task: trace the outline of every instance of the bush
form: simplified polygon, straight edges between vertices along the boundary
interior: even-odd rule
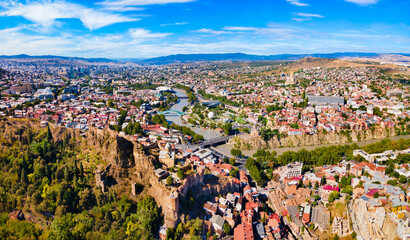
[[[173,185],[174,181],[172,177],[173,176],[168,176],[168,178],[166,180],[166,185],[170,186]]]
[[[357,233],[353,231],[351,235],[352,238],[355,239],[356,239],[357,235]]]

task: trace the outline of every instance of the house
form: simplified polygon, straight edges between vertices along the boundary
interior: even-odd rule
[[[212,231],[212,223],[210,221],[206,220],[205,221],[204,219],[203,224],[202,226],[204,231],[207,232]]]
[[[20,220],[24,220],[25,218],[25,217],[22,211],[21,210],[17,210],[9,213],[9,218],[11,219]]]
[[[210,219],[209,221],[212,223],[212,226],[216,233],[221,236],[222,235],[224,230],[223,231],[223,226],[225,222],[225,221],[222,216],[218,215],[213,215]]]
[[[361,156],[367,161],[372,162],[370,163],[374,162],[374,157],[364,151],[360,149],[355,150],[353,152],[353,156]]]
[[[241,224],[239,224],[234,230],[234,239],[237,240],[253,240],[254,238],[252,225],[247,224],[243,223]]]
[[[366,194],[367,197],[373,198],[375,194],[379,191],[379,189],[373,188],[374,189],[369,189],[369,190]]]
[[[166,178],[169,174],[168,172],[162,169],[156,169],[155,171],[154,169],[154,174],[157,176],[159,180]]]
[[[297,185],[289,185],[291,186],[286,186],[285,188],[285,192],[287,195],[291,195],[295,194],[297,189]]]
[[[239,197],[231,193],[228,193],[226,197],[227,201],[231,203],[233,205],[235,205],[237,197],[238,199]]]
[[[319,196],[320,196],[322,201],[325,202],[327,202],[328,199],[330,194],[334,191],[340,192],[339,191],[339,187],[328,185],[324,185],[319,191]]]
[[[206,212],[208,214],[215,215],[217,213],[218,209],[217,205],[213,203],[208,201],[208,202],[205,203],[203,207],[203,208]]]
[[[287,164],[284,168],[284,172],[283,177],[288,178],[297,177],[301,175],[302,171],[303,163],[301,162],[294,162]]]
[[[334,186],[327,185],[323,186],[323,191],[328,191],[326,192],[330,193],[334,191],[339,191],[339,187],[335,186]]]
[[[306,207],[305,205],[304,211],[302,217],[302,222],[305,223],[310,222],[311,207],[312,206],[308,205]]]
[[[259,237],[263,239],[263,238],[267,237],[267,233],[266,235],[265,230],[263,224],[263,223],[260,222],[256,224],[256,229],[259,236]]]
[[[228,209],[224,215],[224,218],[227,223],[233,228],[235,225],[235,219],[236,219],[232,211],[232,209]]]
[[[363,173],[363,166],[357,164],[357,165],[352,166],[350,169],[350,174],[357,176],[361,176]]]

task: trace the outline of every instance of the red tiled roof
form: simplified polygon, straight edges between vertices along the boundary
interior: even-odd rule
[[[373,197],[376,192],[378,192],[378,189],[370,189],[366,194],[366,196]]]
[[[252,225],[241,223],[243,224],[238,225],[234,230],[234,239],[237,240],[253,240],[254,238]]]
[[[324,190],[331,191],[339,191],[339,187],[327,185],[326,184],[323,188]]]

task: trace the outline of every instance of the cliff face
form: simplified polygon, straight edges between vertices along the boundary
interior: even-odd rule
[[[219,177],[214,179],[205,181],[203,185],[198,188],[194,190],[194,195],[198,198],[205,196],[215,196],[220,194],[223,195],[228,193],[231,192],[239,191],[240,185],[233,182],[232,178],[227,177],[223,176],[219,176]]]
[[[391,129],[383,128],[377,128],[373,130],[355,131],[351,131],[343,133],[338,133],[334,132],[328,133],[321,133],[314,135],[286,136],[287,137],[278,138],[278,136],[274,136],[273,138],[268,141],[263,140],[260,136],[255,134],[251,135],[232,138],[229,143],[238,147],[243,150],[256,150],[266,148],[271,149],[281,147],[295,147],[310,146],[326,144],[343,144],[352,143],[365,140],[381,139],[387,137],[392,137],[396,136],[396,132],[393,126]]]
[[[126,137],[120,136],[116,133],[111,131],[96,129],[93,128],[88,131],[85,136],[85,144],[89,147],[93,149],[101,156],[103,160],[111,164],[115,167],[124,169],[129,168],[135,167],[137,171],[145,172],[146,171],[154,168],[154,161],[156,160],[147,156],[139,143],[128,140]]]

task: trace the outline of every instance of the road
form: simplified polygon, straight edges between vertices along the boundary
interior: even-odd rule
[[[226,158],[230,158],[233,156],[229,155],[228,155],[224,153],[213,147],[209,147],[208,149],[212,151],[215,155],[222,159],[226,157]]]
[[[225,103],[224,102],[225,108],[226,108],[231,110],[235,112],[240,112],[238,111],[242,108],[231,106],[233,105],[229,105]],[[202,97],[202,95],[195,93],[197,94],[195,94],[197,98],[200,102],[207,101],[211,101],[209,100],[208,100]]]

